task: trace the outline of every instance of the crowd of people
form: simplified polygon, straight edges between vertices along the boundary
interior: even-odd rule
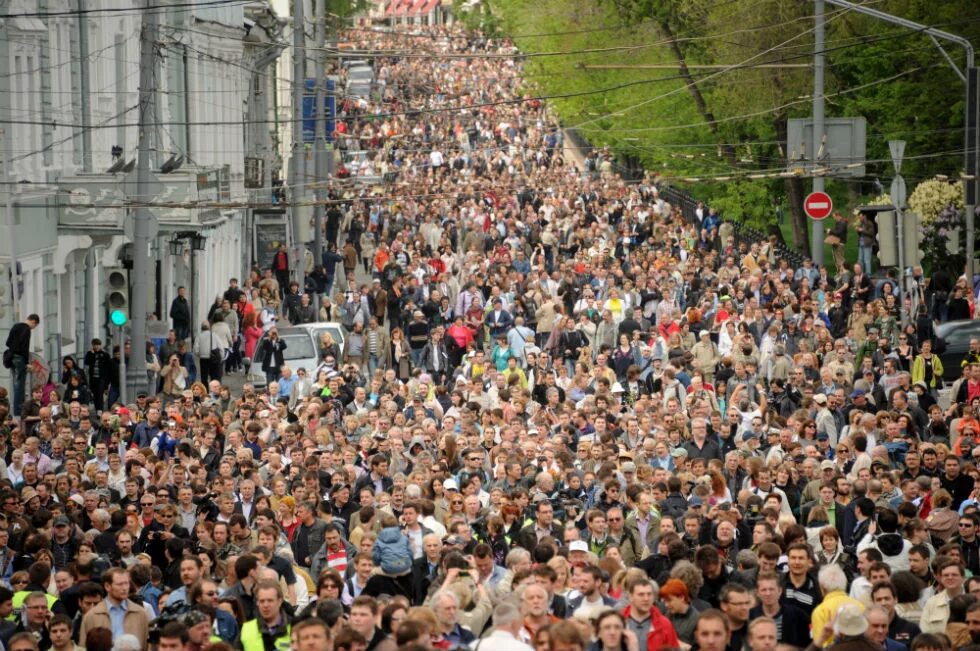
[[[66,363],[61,385],[23,388],[0,404],[0,640],[8,651],[159,649],[163,651],[360,651],[472,649],[486,651],[771,651],[795,649],[950,651],[980,644],[980,340],[954,370],[942,368],[929,314],[903,327],[895,282],[874,279],[859,265],[832,275],[807,263],[794,270],[767,243],[735,244],[731,224],[703,205],[691,223],[661,198],[655,179],[627,186],[601,151],[570,161],[548,107],[522,94],[521,61],[513,44],[446,27],[415,33],[355,29],[343,36],[375,65],[377,94],[342,102],[337,137],[346,150],[365,150],[381,185],[345,185],[329,208],[324,259],[308,263],[308,283],[289,283],[284,257],[228,286],[193,351],[181,320],[161,355],[160,385],[123,405],[111,393],[112,359],[99,346],[78,365]],[[317,368],[289,368],[278,323],[341,322],[344,341],[323,340]],[[264,345],[266,382],[234,391],[221,379]],[[11,330],[4,362],[20,370],[37,318],[33,315]],[[185,380],[195,353],[204,381]],[[973,295],[965,278],[954,291]]]

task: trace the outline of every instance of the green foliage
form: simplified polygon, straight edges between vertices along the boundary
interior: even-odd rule
[[[467,0],[453,0],[453,12],[468,29],[475,31],[480,31],[490,37],[501,37],[501,18],[494,9],[489,0],[483,0],[479,3],[470,7],[467,6]]]
[[[740,222],[753,227],[762,228],[772,222],[775,212],[772,203],[772,189],[768,183],[757,181],[744,181],[740,180],[713,186],[715,192],[710,195],[710,204],[718,210],[720,215],[727,220]]]
[[[610,146],[617,153],[638,156],[646,167],[671,179],[718,177],[783,169],[786,151],[777,142],[788,118],[810,116],[813,79],[812,3],[801,0],[513,0],[483,0],[502,35],[516,35],[515,42],[525,52],[571,52],[563,55],[529,58],[524,71],[537,93],[547,96],[592,93],[549,100],[565,127],[575,127],[596,146]],[[878,177],[886,184],[892,173],[887,141],[895,137],[908,141],[903,173],[910,185],[940,173],[956,178],[962,166],[964,86],[929,39],[916,32],[827,6],[827,116],[864,116],[868,122],[868,180]],[[929,0],[881,0],[875,8],[980,41],[979,10],[974,0],[953,0],[938,4]],[[743,179],[737,182],[702,182],[691,185],[692,194],[717,202],[746,220],[772,221],[771,195],[785,193],[781,181]],[[870,192],[870,182],[828,180],[827,188],[843,211]],[[687,64],[702,99],[702,107],[677,67],[680,60]],[[962,66],[962,49],[946,44],[946,51]],[[585,68],[597,64],[628,66],[632,68]],[[753,64],[777,65],[761,69]]]

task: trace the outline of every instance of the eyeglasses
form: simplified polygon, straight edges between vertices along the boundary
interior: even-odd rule
[[[210,597],[216,596],[219,593],[216,591],[206,591],[208,592],[203,592],[204,595]]]
[[[971,522],[963,522],[959,523],[959,528],[970,528],[974,526],[975,525]]]
[[[152,502],[141,502],[141,506],[147,507],[151,507],[155,504]]]
[[[452,505],[462,505],[463,503],[463,501],[459,500],[454,500],[449,503]]]
[[[622,518],[616,518],[611,517],[607,518],[608,523],[609,522],[617,522],[622,521]]]

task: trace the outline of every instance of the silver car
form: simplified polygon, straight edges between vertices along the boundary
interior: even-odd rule
[[[318,322],[291,326],[278,327],[279,338],[287,345],[283,352],[284,364],[290,367],[294,372],[300,368],[304,368],[311,379],[315,380],[313,373],[321,361],[320,344],[323,333],[328,333],[338,345],[342,354],[345,337],[345,332],[341,324],[336,322]],[[248,375],[246,381],[257,387],[265,387],[267,383],[262,364],[264,357],[263,344],[267,337],[263,335],[256,345]],[[337,368],[341,366],[341,361],[337,359]]]

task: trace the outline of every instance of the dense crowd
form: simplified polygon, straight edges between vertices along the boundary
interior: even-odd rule
[[[286,252],[218,297],[203,334],[191,343],[183,313],[162,349],[147,348],[155,365],[153,389],[124,406],[112,392],[119,351],[92,349],[45,385],[18,389],[0,405],[0,638],[6,651],[131,649],[356,651],[479,649],[483,651],[837,650],[950,651],[980,644],[980,340],[952,375],[937,358],[929,304],[909,327],[901,326],[897,285],[858,265],[835,275],[809,265],[791,269],[768,242],[736,245],[730,223],[703,205],[691,223],[662,199],[654,178],[627,186],[602,150],[568,161],[557,125],[543,104],[522,95],[521,62],[513,45],[442,27],[419,35],[356,30],[345,35],[376,67],[377,94],[343,101],[336,134],[342,150],[368,152],[368,163],[347,176],[327,211],[324,259],[307,261],[303,282],[291,283]],[[323,338],[316,368],[288,368],[279,325],[320,321],[342,323],[343,341]],[[221,378],[254,358],[258,346],[267,383],[233,391]],[[36,315],[10,331],[5,362],[22,372]],[[960,278],[952,291],[972,303],[971,287]]]

